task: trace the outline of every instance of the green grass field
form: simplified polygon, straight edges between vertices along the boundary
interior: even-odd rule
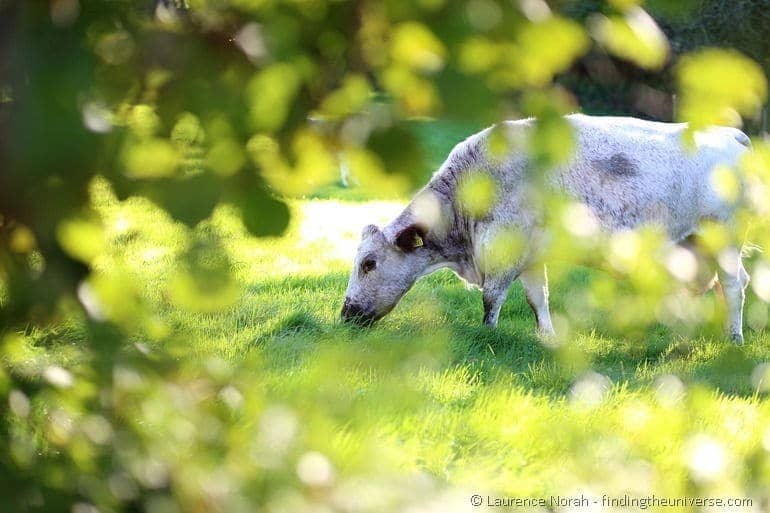
[[[439,272],[418,282],[391,315],[371,329],[353,328],[338,321],[350,264],[363,224],[387,222],[404,206],[396,201],[291,200],[292,223],[283,237],[259,239],[248,236],[234,213],[224,206],[195,230],[198,237],[214,238],[222,245],[235,278],[213,295],[229,305],[219,311],[187,299],[177,276],[177,259],[190,245],[184,229],[148,202],[134,198],[119,204],[103,186],[96,186],[95,205],[107,228],[107,247],[94,264],[97,274],[119,275],[126,288],[112,292],[125,299],[111,317],[131,320],[133,307],[151,312],[134,341],[148,359],[172,356],[166,364],[186,385],[147,385],[143,398],[122,412],[126,422],[146,438],[146,446],[178,489],[218,486],[237,497],[255,498],[270,511],[467,511],[471,493],[496,496],[601,495],[752,497],[756,509],[728,508],[721,511],[758,511],[759,500],[767,500],[770,477],[770,403],[767,396],[769,333],[747,331],[746,346],[736,348],[708,326],[686,335],[656,324],[630,336],[614,333],[599,312],[557,346],[544,345],[535,335],[533,317],[518,285],[513,286],[496,331],[482,326],[480,291],[466,289],[450,272]],[[74,311],[56,329],[30,332],[11,367],[39,369],[56,362],[78,376],[88,356],[75,349],[85,337],[85,319]],[[565,273],[552,289],[553,312],[564,312],[571,288],[592,279],[598,272],[580,268]],[[214,423],[207,407],[213,401],[230,409]],[[116,387],[132,382],[130,370],[116,370]],[[56,451],[50,436],[38,451]],[[182,511],[198,511],[181,497]],[[700,508],[680,507],[665,511],[696,511]],[[146,461],[127,450],[125,458]],[[133,476],[144,487],[142,471]]]
[[[221,209],[205,229],[221,237],[242,288],[235,305],[219,313],[195,313],[171,306],[166,293],[174,270],[169,266],[181,249],[181,229],[148,204],[132,200],[123,205],[102,204],[103,217],[113,229],[111,249],[99,265],[108,271],[118,268],[152,306],[158,332],[169,334],[172,347],[156,347],[150,338],[136,342],[172,352],[193,375],[217,364],[228,367],[227,381],[256,388],[238,388],[239,395],[286,420],[296,432],[282,456],[287,467],[306,450],[321,451],[332,464],[339,482],[365,476],[394,502],[415,500],[423,483],[413,476],[424,475],[433,491],[446,489],[458,509],[472,492],[512,495],[657,493],[661,495],[762,495],[757,486],[767,478],[766,452],[770,446],[770,405],[752,381],[752,372],[768,355],[770,339],[766,333],[748,333],[746,346],[737,349],[717,334],[684,338],[656,325],[634,340],[603,334],[602,318],[593,319],[595,330],[575,332],[567,345],[555,349],[544,346],[535,336],[532,316],[518,285],[512,290],[496,332],[482,326],[480,292],[468,290],[451,273],[441,272],[420,281],[391,315],[372,329],[357,329],[337,321],[351,259],[362,224],[389,220],[402,206],[395,202],[292,201],[293,221],[285,236],[272,239],[250,239],[227,209]],[[559,313],[571,284],[590,278],[592,272],[581,269],[553,289],[553,309]],[[243,411],[234,422],[243,437],[260,429],[260,418]],[[171,430],[163,454],[172,461],[180,442]],[[237,435],[230,451],[239,452]]]

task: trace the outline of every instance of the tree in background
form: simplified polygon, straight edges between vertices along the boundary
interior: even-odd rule
[[[770,72],[769,21],[770,4],[763,1],[724,2],[716,0],[693,0],[682,2],[651,1],[647,4],[650,13],[668,39],[670,46],[670,55],[661,69],[646,69],[600,48],[594,48],[576,62],[575,66],[557,80],[575,93],[579,103],[585,111],[600,114],[626,114],[654,120],[671,121],[675,119],[674,96],[677,91],[674,74],[674,67],[679,56],[706,47],[731,47],[750,57],[761,65],[766,75]],[[601,1],[573,3],[567,6],[564,13],[581,21],[587,21],[604,7]],[[754,115],[746,118],[746,127],[749,132],[756,132],[762,129],[762,116]]]

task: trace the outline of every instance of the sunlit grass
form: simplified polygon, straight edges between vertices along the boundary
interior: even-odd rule
[[[115,219],[115,241],[112,256],[107,255],[104,266],[111,264],[110,258],[120,258],[136,278],[140,278],[148,295],[156,297],[159,310],[186,328],[222,336],[221,342],[209,341],[203,344],[237,357],[242,349],[239,340],[253,348],[262,342],[286,336],[342,334],[347,340],[371,333],[393,336],[412,336],[425,330],[443,329],[454,332],[449,338],[450,345],[464,346],[465,353],[477,352],[485,358],[508,361],[531,357],[527,363],[537,368],[543,358],[561,357],[561,352],[579,351],[569,358],[584,366],[609,361],[626,363],[615,377],[638,379],[655,375],[654,369],[694,371],[697,362],[732,351],[716,329],[695,330],[692,340],[658,325],[650,326],[640,339],[628,340],[614,333],[598,314],[587,321],[588,328],[574,332],[570,345],[577,347],[553,351],[536,340],[532,316],[519,287],[515,285],[503,310],[500,330],[492,331],[480,326],[481,304],[479,291],[467,289],[451,272],[442,271],[420,281],[390,316],[369,332],[352,329],[337,322],[349,270],[362,228],[368,223],[384,224],[395,216],[404,205],[400,202],[347,203],[335,200],[293,201],[291,226],[281,238],[249,238],[235,216],[225,208],[218,210],[211,224],[221,236],[239,280],[245,287],[241,301],[231,310],[193,320],[188,312],[162,308],[169,305],[160,294],[171,257],[181,252],[174,224],[147,204],[131,200],[120,207],[107,207],[105,217]],[[570,292],[579,285],[604,273],[581,268],[554,274],[566,276],[555,284],[552,301],[555,314],[572,307]],[[759,358],[768,346],[765,333],[748,331],[750,342],[739,354],[749,358]],[[153,229],[138,229],[131,238],[124,235],[126,221]],[[749,375],[735,376],[744,393],[751,391]]]
[[[402,202],[291,201],[292,223],[282,238],[250,238],[233,212],[224,207],[196,231],[216,234],[230,259],[241,293],[234,305],[216,314],[188,311],[167,296],[171,274],[187,243],[182,228],[145,200],[116,203],[104,189],[96,202],[107,229],[107,248],[95,268],[118,269],[149,304],[151,323],[133,339],[147,356],[170,353],[189,385],[148,388],[130,420],[157,451],[153,456],[179,485],[195,487],[202,473],[216,472],[230,487],[246,487],[256,475],[266,490],[260,501],[277,511],[304,511],[316,500],[297,494],[289,504],[281,489],[296,481],[298,489],[335,490],[326,500],[339,506],[345,493],[367,493],[372,503],[360,511],[390,511],[394,504],[412,504],[427,496],[439,504],[428,511],[463,510],[471,493],[522,495],[590,493],[617,495],[630,494],[763,496],[770,426],[766,365],[770,339],[765,332],[747,332],[746,346],[735,348],[717,330],[695,329],[689,337],[655,324],[633,334],[618,333],[601,313],[592,313],[555,349],[535,336],[533,318],[519,285],[514,286],[494,332],[481,324],[481,293],[468,289],[450,272],[439,272],[418,282],[392,313],[372,329],[364,330],[338,322],[350,262],[363,225],[386,222],[400,210]],[[58,365],[79,380],[80,345],[86,336],[81,316],[72,314],[53,330],[32,333],[7,352],[10,367],[47,380],[61,378]],[[227,425],[208,426],[226,438],[216,443],[226,462],[213,468],[203,455],[211,443],[205,429],[196,435],[193,426],[212,421],[203,406],[213,386],[215,402],[234,410]],[[564,277],[553,284],[552,305],[556,314],[568,309],[572,291],[597,277],[599,272],[581,268],[554,273]],[[55,426],[39,432],[45,447],[59,443]],[[133,382],[131,370],[115,370],[117,390]],[[139,483],[152,488],[154,476],[137,473]],[[126,451],[128,462],[140,456]]]
[[[305,450],[319,451],[330,460],[341,483],[360,475],[381,484],[399,474],[424,473],[442,487],[459,488],[458,497],[467,491],[519,494],[573,493],[584,489],[595,493],[728,494],[760,496],[748,476],[760,471],[745,466],[754,453],[766,457],[770,409],[757,373],[770,348],[768,334],[748,332],[746,347],[735,348],[715,330],[694,331],[691,338],[656,325],[631,338],[616,334],[599,314],[591,317],[557,350],[542,344],[535,335],[532,315],[518,286],[514,286],[495,332],[482,325],[480,292],[466,289],[450,272],[440,272],[418,282],[393,313],[370,331],[343,325],[338,319],[349,267],[363,225],[388,221],[403,207],[401,202],[348,203],[335,200],[292,201],[292,222],[284,237],[251,239],[228,208],[220,209],[205,229],[218,233],[244,290],[233,307],[216,314],[191,313],[172,306],[162,292],[173,256],[182,251],[176,225],[149,204],[132,200],[119,206],[106,201],[101,211],[113,233],[112,249],[101,263],[109,268],[118,258],[154,306],[156,320],[172,334],[163,342],[143,341],[151,347],[168,349],[193,370],[223,359],[232,365],[231,383],[256,383],[267,410],[254,417],[242,414],[236,428],[251,433],[278,407],[307,422],[288,443],[296,449],[277,456],[290,462]],[[564,274],[552,292],[554,312],[565,311],[572,289],[597,273],[579,268]],[[701,477],[697,449],[704,439],[731,457]],[[371,460],[388,462],[381,473]],[[239,388],[247,400],[253,390]]]

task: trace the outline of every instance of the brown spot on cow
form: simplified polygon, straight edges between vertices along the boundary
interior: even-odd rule
[[[615,153],[611,157],[602,159],[595,159],[591,161],[593,166],[604,174],[608,176],[616,177],[620,178],[633,176],[638,174],[638,168],[636,163],[624,153]]]

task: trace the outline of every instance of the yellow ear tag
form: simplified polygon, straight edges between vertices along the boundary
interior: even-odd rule
[[[415,234],[414,246],[415,248],[424,246],[424,242],[421,236]]]

